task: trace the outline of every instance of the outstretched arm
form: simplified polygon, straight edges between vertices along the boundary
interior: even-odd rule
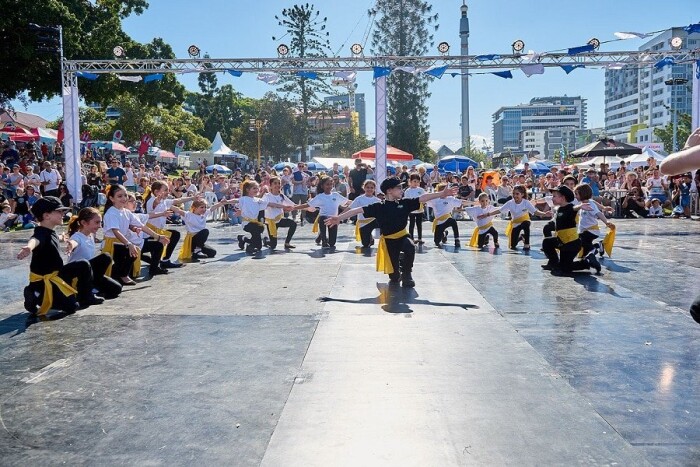
[[[342,221],[349,218],[357,215],[363,213],[363,208],[361,207],[345,210],[341,215],[335,216],[330,217],[325,220],[325,224],[328,226],[338,225]]]
[[[433,199],[444,198],[451,196],[455,196],[458,192],[458,187],[452,187],[450,188],[446,188],[443,190],[438,192],[422,194],[419,198],[420,203],[424,203]]]

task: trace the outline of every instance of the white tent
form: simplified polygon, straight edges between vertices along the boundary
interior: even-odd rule
[[[616,156],[608,156],[604,157],[602,156],[598,156],[583,162],[577,163],[576,166],[580,168],[587,168],[594,165],[596,168],[600,168],[600,164],[604,163],[608,164],[610,169],[614,169],[619,168],[622,159]]]
[[[180,155],[189,157],[189,166],[196,162],[202,162],[206,165],[217,163],[221,160],[232,159],[238,159],[247,160],[248,156],[244,155],[232,150],[226,145],[225,145],[219,132],[218,131],[209,150],[205,151],[183,151]]]
[[[635,168],[641,166],[647,166],[649,165],[647,161],[650,158],[654,158],[657,164],[664,160],[666,156],[660,154],[649,147],[645,147],[642,152],[643,153],[632,155],[625,159],[629,168]]]
[[[229,156],[234,157],[240,159],[248,159],[248,156],[244,155],[232,150],[224,143],[219,131],[217,132],[209,152],[214,155],[219,156]]]

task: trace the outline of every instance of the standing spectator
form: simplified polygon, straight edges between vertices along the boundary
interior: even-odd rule
[[[42,142],[40,148],[40,150],[42,157],[43,160],[48,160],[49,158],[49,148],[46,142]]]
[[[123,185],[126,178],[126,173],[124,169],[119,166],[119,161],[115,158],[110,161],[110,166],[107,170],[107,183],[110,185]]]
[[[363,160],[359,159],[355,159],[355,168],[349,172],[349,178],[350,192],[349,199],[353,200],[364,193],[363,185],[369,174],[373,173],[372,169],[368,167],[369,166],[361,161]]]
[[[292,201],[296,204],[305,204],[308,200],[308,194],[309,190],[308,185],[309,177],[303,170],[304,166],[303,162],[299,162],[292,175]],[[300,218],[300,224],[304,225],[304,213],[301,213]],[[292,211],[292,217],[296,222],[296,216],[298,211]]]
[[[44,170],[40,174],[41,184],[44,190],[43,195],[46,196],[51,196],[58,197],[59,193],[58,187],[62,180],[60,175],[58,171],[52,167],[51,162],[45,161],[43,165]]]
[[[131,162],[126,161],[124,165],[125,176],[124,185],[128,192],[135,193],[137,184],[136,181],[135,174],[133,170]]]

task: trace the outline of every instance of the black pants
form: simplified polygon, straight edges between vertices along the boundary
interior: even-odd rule
[[[627,202],[627,207],[621,207],[621,214],[623,218],[633,218],[632,212],[634,212],[641,217],[645,218],[648,217],[648,210],[641,206],[631,199]],[[623,199],[620,203],[624,203]]]
[[[458,226],[454,218],[449,218],[441,224],[437,225],[434,235],[434,241],[437,246],[442,242],[444,234],[448,227],[452,228],[454,239],[456,242],[459,238],[459,233]]]
[[[478,248],[481,248],[485,246],[489,235],[493,236],[494,244],[498,244],[498,233],[492,225],[487,231],[483,233],[479,233],[478,238]]]
[[[509,247],[512,249],[515,249],[519,241],[520,234],[522,233],[523,239],[525,245],[529,245],[530,241],[530,231],[531,221],[524,221],[517,226],[512,229],[510,237],[510,243]]]
[[[112,299],[117,297],[122,291],[122,287],[119,282],[106,275],[106,272],[109,266],[112,262],[112,257],[106,253],[101,253],[89,260],[92,269],[93,281],[93,288],[97,289],[100,295],[107,299]]]
[[[414,228],[417,228],[418,238],[420,240],[422,240],[422,227],[423,217],[424,213],[419,213],[415,214],[411,213],[413,214],[409,214],[409,233],[411,238],[415,238],[414,235]]]
[[[583,257],[585,257],[588,253],[594,249],[593,243],[598,237],[598,236],[588,231],[581,232],[579,235],[583,252]]]
[[[398,280],[401,273],[411,273],[415,257],[415,245],[408,235],[405,237],[393,240],[387,239],[386,243],[389,256],[394,272],[389,275],[392,280]],[[404,256],[400,256],[402,252]]]
[[[141,253],[141,259],[149,264],[149,272],[151,273],[155,270],[160,268],[160,261],[163,255],[164,245],[158,241],[150,238],[145,240]],[[143,256],[146,254],[150,254],[150,256]]]
[[[547,222],[543,228],[543,234],[545,238],[553,236],[556,229],[555,221],[553,220],[548,222]]]
[[[543,240],[542,248],[545,255],[549,260],[548,264],[553,267],[558,268],[564,272],[569,272],[579,270],[586,270],[590,268],[586,261],[574,261],[581,248],[581,242],[579,239],[563,244],[561,242],[558,237],[548,237]],[[556,249],[560,249],[558,255]]]
[[[245,240],[249,245],[249,249],[254,249],[261,250],[263,245],[262,244],[262,234],[264,231],[264,227],[260,225],[250,222],[242,229],[251,234],[251,238]]]
[[[296,223],[294,220],[287,218],[283,218],[276,223],[277,229],[282,228],[288,228],[287,235],[285,240],[285,244],[290,244],[297,227]],[[270,248],[274,249],[277,246],[278,238],[274,236],[268,232],[270,236]]]
[[[209,229],[204,229],[192,236],[191,247],[192,249],[190,253],[194,253],[195,249],[199,248],[203,254],[212,259],[216,254],[216,250],[206,245],[207,240],[209,235]]]
[[[325,225],[325,220],[329,218],[326,216],[319,216],[319,237],[318,237],[321,241],[323,246],[335,246],[336,243],[338,227],[336,226],[331,226],[329,227]]]
[[[690,308],[690,312],[693,319],[698,323],[700,323],[700,295],[695,298],[695,299]]]
[[[167,231],[171,233],[171,235],[169,239],[169,243],[165,249],[165,254],[162,260],[169,260],[179,241],[181,237],[180,231],[168,229]]]
[[[114,279],[131,276],[133,265],[135,258],[130,256],[128,248],[124,245],[120,243],[115,243],[113,249],[113,259],[114,263],[112,267],[111,277]]]
[[[372,233],[374,229],[378,228],[378,225],[375,219],[367,224],[360,227],[361,245],[366,248],[370,247],[373,242]]]
[[[88,301],[93,297],[92,287],[93,281],[92,270],[90,264],[87,260],[80,260],[63,265],[59,271],[59,277],[64,280],[67,284],[72,286],[73,280],[77,278],[77,295],[65,296],[56,286],[52,285],[53,289],[53,299],[52,308],[67,311],[76,311],[75,302]],[[44,289],[43,281],[30,283],[27,287],[32,293],[38,292],[37,304],[41,303],[43,299]]]

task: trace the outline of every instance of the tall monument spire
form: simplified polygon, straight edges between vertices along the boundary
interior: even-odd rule
[[[469,123],[469,82],[468,71],[466,68],[467,60],[462,60],[461,93],[462,97],[461,118],[461,140],[465,153],[469,150],[471,145]],[[461,56],[465,56],[469,55],[468,45],[469,31],[469,21],[467,16],[468,8],[466,4],[466,0],[463,0],[463,4],[461,7],[460,30],[461,46]]]

